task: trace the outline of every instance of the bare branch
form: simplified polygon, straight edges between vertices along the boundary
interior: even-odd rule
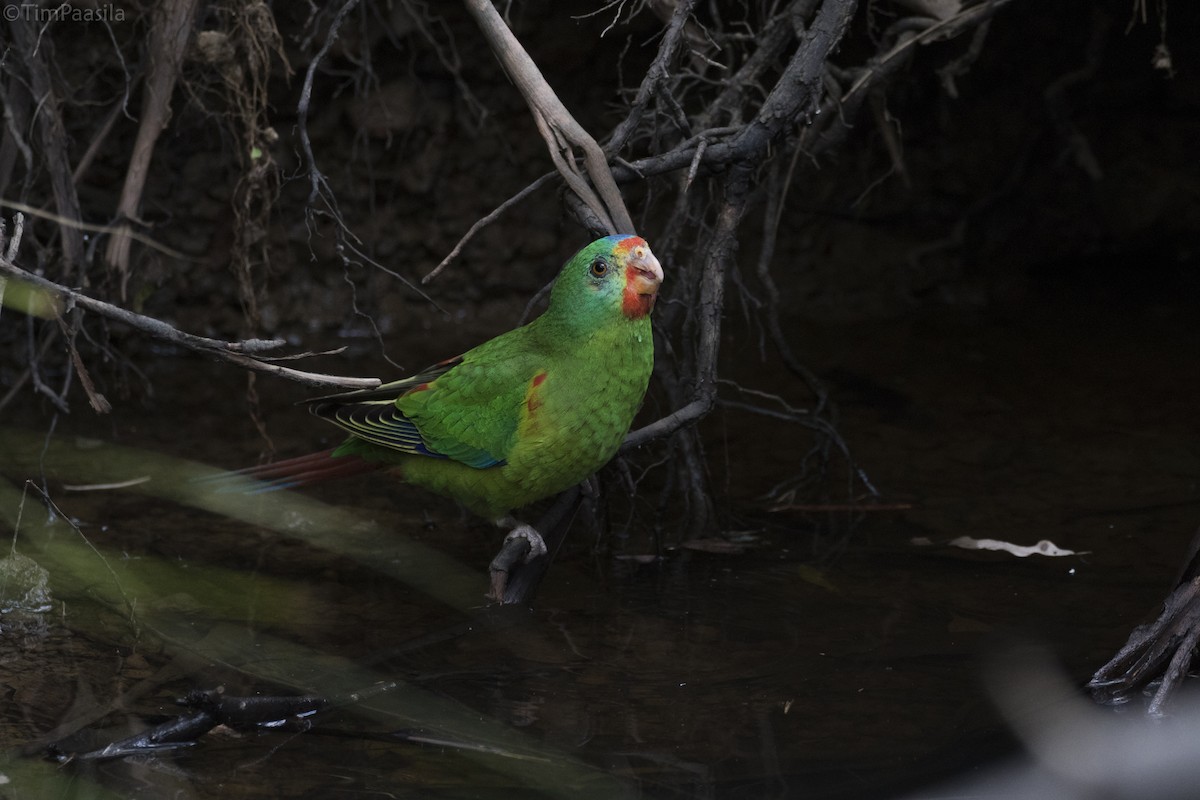
[[[464,0],[467,8],[476,21],[497,56],[529,105],[561,174],[597,216],[606,222],[610,233],[634,233],[634,226],[609,167],[604,152],[588,132],[576,121],[551,88],[531,58],[510,30],[490,0]],[[573,168],[574,157],[568,146],[578,147],[583,150],[585,168],[598,196],[587,187],[578,188],[574,181],[579,177]],[[565,167],[565,162],[571,162],[572,168]]]
[[[130,221],[138,218],[142,195],[157,140],[170,119],[170,102],[194,23],[197,0],[169,0],[157,6],[149,40],[150,62],[145,83],[140,124],[117,210],[119,228],[108,244],[104,260],[117,269],[120,275],[120,293],[123,300],[127,297],[131,235]]]
[[[266,341],[257,339],[240,342],[230,342],[203,337],[181,331],[158,319],[136,313],[91,297],[31,273],[4,259],[0,259],[0,272],[53,293],[71,304],[127,325],[155,337],[194,351],[217,357],[254,371],[271,374],[314,387],[374,388],[382,383],[379,379],[335,376],[297,370],[264,361],[249,355],[270,347],[285,344],[282,340]]]
[[[476,221],[460,239],[453,248],[434,269],[422,278],[422,284],[428,283],[438,276],[461,252],[466,243],[485,227],[495,221],[508,210],[518,204],[559,173],[551,172],[543,175],[504,202],[484,217]]]
[[[59,217],[74,221],[81,219],[81,211],[69,161],[69,144],[59,101],[52,84],[46,51],[39,48],[39,36],[33,21],[19,16],[9,23],[14,39],[22,51],[27,68],[35,107],[34,115],[38,124],[41,148],[49,176]],[[84,249],[83,238],[78,230],[60,223],[63,254],[71,269],[80,269],[84,262]]]
[[[828,98],[818,105],[822,77],[828,57],[845,32],[845,26],[857,5],[851,0],[826,0],[784,74],[780,77],[752,123],[737,129],[741,132],[717,142],[711,137],[693,137],[669,150],[626,163],[617,162],[611,171],[619,183],[639,181],[667,173],[691,169],[698,160],[697,174],[709,174],[741,160],[761,158],[770,142],[796,124],[807,112],[814,116],[812,124],[804,128],[805,148],[811,153],[827,150],[844,136],[871,88],[882,83],[906,63],[916,46],[953,37],[982,24],[1012,0],[994,0],[976,4],[945,20],[936,20],[926,17],[912,20],[920,29],[901,36],[895,44],[858,72],[841,98]],[[761,45],[728,84],[729,88],[698,119],[702,128],[714,124],[721,113],[739,102],[746,81],[751,81],[771,63],[770,54],[781,54],[793,35],[786,25],[770,25]]]
[[[11,201],[0,198],[0,208],[6,207],[25,214],[55,222],[61,227],[84,231],[99,233],[116,233],[119,228],[115,226],[92,224],[38,209],[21,202]],[[130,238],[172,258],[183,261],[192,261],[196,260],[185,254],[168,247],[141,233],[130,230],[127,234]],[[7,256],[10,261],[15,260],[15,253]]]
[[[605,148],[609,156],[615,156],[626,144],[639,123],[651,98],[658,92],[660,87],[670,76],[669,68],[677,53],[696,0],[680,0],[672,13],[657,54],[647,71],[626,117],[613,131]]]
[[[715,396],[710,395],[697,398],[681,408],[643,427],[629,433],[622,444],[619,453],[626,453],[657,439],[666,437],[706,416],[715,404]]]
[[[300,96],[297,106],[297,130],[309,175],[310,191],[307,204],[311,207],[321,192],[321,187],[327,184],[325,177],[317,167],[308,129],[308,121],[314,77],[317,68],[336,40],[339,29],[347,14],[358,4],[358,0],[347,0],[334,17],[324,43],[320,49],[310,62],[306,71]]]

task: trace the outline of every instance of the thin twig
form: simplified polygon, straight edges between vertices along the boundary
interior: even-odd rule
[[[684,36],[684,30],[697,0],[680,0],[676,4],[655,58],[648,69],[637,92],[626,117],[613,131],[604,150],[611,158],[621,151],[637,127],[651,98],[659,93],[659,87],[671,76],[670,65],[674,60]]]
[[[132,87],[127,77],[124,93],[121,99],[113,104],[93,136],[91,142],[77,163],[72,173],[72,180],[78,184],[93,162],[119,117],[128,113],[126,107]],[[118,48],[115,53],[120,59],[120,52]],[[136,77],[140,77],[140,73]]]
[[[54,222],[61,226],[89,232],[114,234],[118,231],[118,226],[92,224],[69,218],[33,207],[23,203],[0,198],[0,207],[5,207]],[[173,258],[185,261],[196,262],[201,260],[172,249],[136,231],[130,230],[127,234],[130,238]],[[9,256],[8,260],[12,261],[14,257]]]
[[[491,212],[474,223],[451,250],[435,268],[422,278],[421,283],[427,284],[439,275],[461,252],[464,246],[482,229],[496,220],[508,210],[518,204],[558,174],[557,172],[549,172],[544,174],[517,193],[503,202]]]
[[[307,205],[311,206],[320,193],[320,187],[326,184],[326,179],[317,167],[308,130],[308,117],[314,77],[316,70],[336,40],[338,31],[347,14],[358,4],[359,0],[347,0],[334,17],[322,46],[310,62],[306,71],[297,108],[297,129],[302,150],[309,176],[310,192]]]

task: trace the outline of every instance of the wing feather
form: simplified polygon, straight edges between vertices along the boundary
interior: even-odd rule
[[[439,363],[410,377],[372,389],[349,392],[309,400],[310,411],[346,430],[356,439],[384,449],[412,455],[451,459],[479,469],[504,464],[514,441],[530,379],[538,372],[527,348],[521,347],[522,328],[491,340],[461,356]]]

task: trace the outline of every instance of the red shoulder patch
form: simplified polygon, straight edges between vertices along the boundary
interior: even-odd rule
[[[531,381],[530,386],[526,396],[526,405],[527,413],[531,418],[542,405],[544,401],[539,396],[538,390],[547,377],[547,373],[544,371],[536,374]]]

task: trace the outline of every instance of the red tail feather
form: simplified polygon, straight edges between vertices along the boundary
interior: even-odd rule
[[[256,492],[298,487],[374,471],[384,466],[381,462],[367,461],[353,455],[333,457],[334,448],[276,462],[246,468],[226,473],[217,479],[223,482],[238,478],[262,481],[262,485],[248,491]]]

